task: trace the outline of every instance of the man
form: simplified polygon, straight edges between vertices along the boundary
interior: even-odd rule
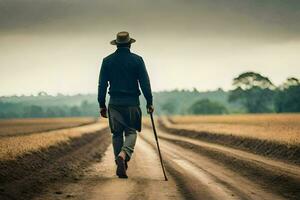
[[[98,94],[98,100],[100,107],[100,112],[101,116],[107,118],[107,110],[105,102],[108,83],[109,85],[109,92],[110,98],[108,108],[109,123],[112,135],[112,141],[117,168],[116,173],[119,178],[127,178],[126,170],[128,166],[127,163],[130,159],[133,153],[137,136],[137,131],[141,132],[141,122],[142,116],[139,104],[140,87],[147,101],[147,112],[151,114],[154,110],[152,100],[152,95],[150,83],[147,71],[143,59],[139,56],[130,52],[131,44],[137,41],[129,37],[129,32],[119,32],[116,39],[110,43],[117,46],[117,50],[113,53],[103,59],[99,77]],[[123,134],[125,134],[125,141],[124,139]]]

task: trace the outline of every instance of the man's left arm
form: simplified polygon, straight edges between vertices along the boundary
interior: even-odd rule
[[[141,89],[147,102],[147,111],[152,113],[154,111],[153,104],[153,98],[152,93],[151,86],[148,73],[144,62],[142,58],[140,58],[140,63],[138,77]]]

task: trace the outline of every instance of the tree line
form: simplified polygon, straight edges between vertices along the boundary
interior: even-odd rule
[[[294,112],[300,112],[300,84],[298,79],[293,77],[289,78],[279,86],[274,85],[269,78],[258,73],[252,72],[245,72],[233,79],[233,90],[229,91],[225,91],[220,88],[214,91],[201,92],[196,89],[190,90],[178,90],[155,92],[153,93],[154,99],[155,113],[161,115],[218,114],[243,113],[271,113]],[[69,96],[60,94],[56,96],[51,96],[44,92],[40,92],[37,96],[20,96],[0,97],[0,118],[24,118],[57,117],[98,116],[99,109],[96,94],[80,95]],[[141,107],[145,115],[145,101],[141,96]]]
[[[258,73],[252,72],[247,72],[240,75],[233,80],[233,85],[235,88],[234,90],[230,91],[229,102],[238,102],[242,104],[245,108],[247,113],[264,113],[275,112],[279,113],[286,112],[300,112],[300,83],[298,79],[294,77],[287,78],[287,80],[282,84],[276,87],[270,80],[269,78]]]
[[[0,118],[32,118],[55,117],[67,117],[90,116],[98,116],[98,108],[97,110],[98,105],[95,103],[90,103],[87,101],[83,101],[80,106],[75,105],[71,106],[64,105],[50,106],[30,105],[22,103],[18,103],[2,102],[0,100]]]
[[[229,103],[238,103],[235,105],[242,105],[243,108],[239,109],[236,113],[267,113],[300,112],[300,83],[298,79],[294,77],[287,78],[285,82],[277,87],[271,82],[269,78],[258,73],[252,72],[246,72],[233,79],[234,90],[229,91],[228,100]],[[217,101],[211,100],[208,97],[203,99],[199,99],[188,108],[188,114],[223,114],[234,113],[233,110],[228,109],[225,105]],[[176,105],[170,102],[163,105],[162,109],[166,111],[170,114],[175,114],[174,112]]]

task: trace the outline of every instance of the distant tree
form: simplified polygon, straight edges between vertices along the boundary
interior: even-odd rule
[[[70,116],[68,115],[69,111],[68,113],[69,108],[66,106],[50,106],[52,107],[47,107],[45,114],[46,117],[61,117]]]
[[[81,114],[80,109],[76,106],[72,106],[70,109],[70,115],[73,116],[81,116]]]
[[[168,101],[164,103],[161,107],[161,110],[166,114],[174,114],[176,110],[176,102],[174,100],[170,100],[170,98]]]
[[[299,86],[300,84],[300,83],[299,79],[298,79],[294,77],[289,77],[291,78],[287,78],[287,80],[282,84],[282,88],[285,89],[295,86]]]
[[[192,92],[197,93],[200,91],[196,90],[198,89],[194,87],[192,91]]]
[[[274,88],[274,87],[273,83],[266,77],[261,75],[261,74],[253,72],[246,72],[241,74],[237,77],[235,79],[234,77],[233,84],[235,87],[239,87],[244,90],[250,89],[254,87],[258,87],[264,89],[269,88],[267,89]]]
[[[217,92],[224,92],[224,91],[220,86],[217,90]]]
[[[272,82],[266,77],[258,73],[252,72],[247,72],[240,75],[233,80],[233,86],[236,88],[230,92],[229,97],[229,102],[239,102],[244,105],[248,112],[255,113],[270,112],[272,109],[274,89],[275,88]]]
[[[38,96],[48,96],[48,94],[46,92],[42,91],[40,92],[38,92]]]
[[[24,116],[27,117],[34,117],[32,118],[44,117],[44,112],[42,108],[42,107],[34,105],[30,105],[32,106],[26,107],[24,109]]]
[[[51,107],[49,107],[47,108],[45,113],[46,117],[57,117],[58,116],[58,112],[57,114],[54,109]]]
[[[82,101],[79,109],[82,116],[97,116],[98,114],[99,108],[97,103],[90,103],[86,100]]]
[[[60,117],[64,117],[68,116],[68,109],[70,109],[66,106],[61,106],[63,107],[57,107],[58,110],[57,110],[59,114],[57,115]]]
[[[275,106],[276,112],[300,112],[300,83],[298,79],[296,78],[288,78],[278,90],[276,94],[275,101]]]
[[[192,105],[189,109],[190,113],[193,114],[222,114],[227,113],[227,111],[226,107],[221,104],[217,102],[210,101],[209,99],[203,99],[198,101],[193,104]]]

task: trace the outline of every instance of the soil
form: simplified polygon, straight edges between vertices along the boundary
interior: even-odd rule
[[[223,145],[239,149],[268,157],[275,159],[281,160],[295,164],[300,165],[300,145],[289,145],[280,143],[273,141],[262,140],[253,138],[240,137],[238,136],[225,134],[204,132],[202,131],[196,131],[181,129],[176,129],[165,126],[164,122],[160,120],[158,122],[160,128],[165,131],[173,134],[188,137],[199,140]]]
[[[5,179],[0,180],[5,183],[1,185],[1,199],[29,199],[42,200],[85,199],[89,200],[104,199],[117,199],[132,200],[149,199],[153,200],[194,199],[259,199],[300,199],[300,169],[298,165],[287,163],[268,157],[220,144],[215,144],[197,139],[182,136],[159,129],[157,131],[168,178],[165,182],[162,171],[152,130],[147,126],[138,136],[134,154],[129,164],[128,173],[129,179],[119,179],[116,175],[116,170],[110,136],[107,129],[100,132],[87,134],[83,137],[75,141],[68,147],[63,145],[51,150],[45,150],[45,157],[36,155],[27,161],[16,161],[15,165],[6,163],[11,169],[4,173]],[[28,165],[26,169],[21,167],[20,163]],[[31,168],[31,163],[36,167]]]
[[[30,199],[37,194],[42,193],[45,188],[50,184],[65,179],[76,180],[83,175],[85,167],[92,163],[100,160],[107,147],[110,143],[110,135],[107,128],[97,132],[85,134],[81,137],[73,139],[67,143],[60,143],[47,149],[43,149],[37,152],[29,153],[12,161],[0,162],[0,199]]]

